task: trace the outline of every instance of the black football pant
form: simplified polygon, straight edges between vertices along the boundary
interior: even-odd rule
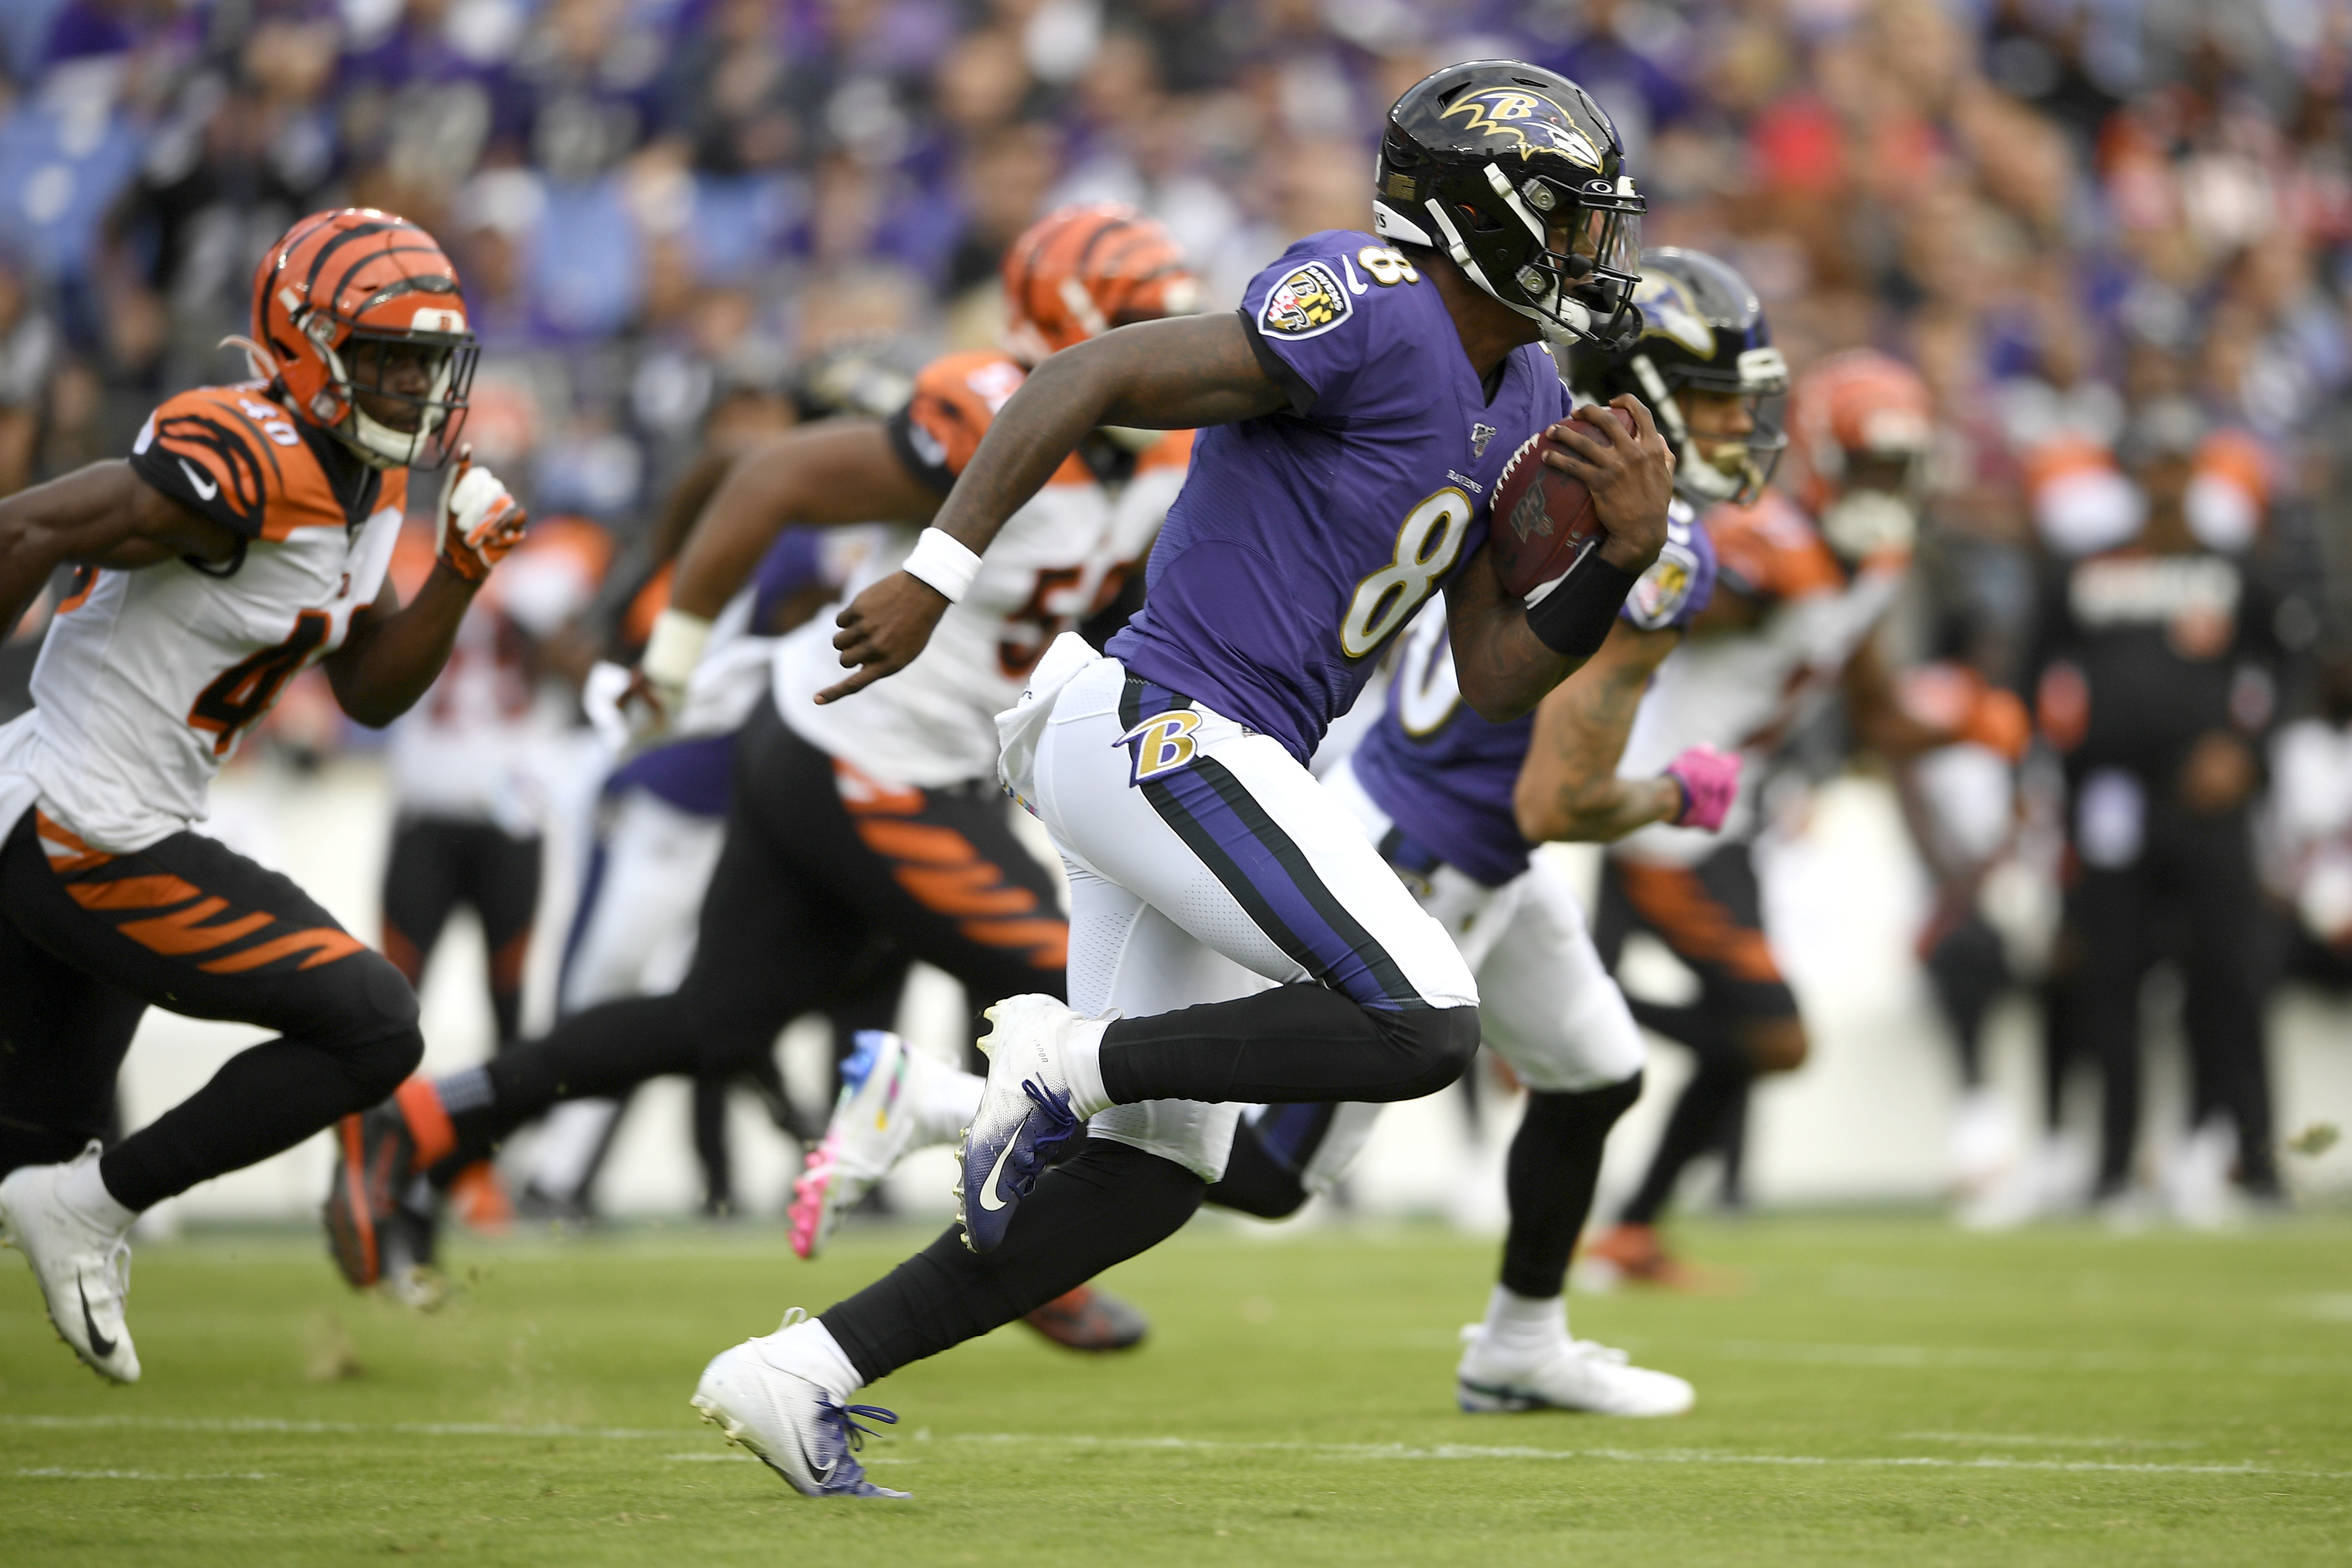
[[[0,1170],[69,1159],[108,1130],[116,1076],[144,1009],[152,1005],[188,1016],[258,1025],[279,1035],[231,1058],[201,1090],[107,1151],[100,1169],[108,1190],[128,1208],[143,1209],[199,1182],[254,1163],[386,1097],[423,1055],[415,993],[391,963],[353,938],[294,883],[204,836],[183,831],[132,854],[99,852],[38,811],[28,811],[0,846]]]
[[[1651,932],[1698,976],[1701,990],[1695,1003],[1675,1006],[1628,998],[1637,1022],[1688,1048],[1695,1058],[1694,1069],[1671,1111],[1643,1179],[1619,1215],[1623,1224],[1654,1224],[1689,1163],[1712,1149],[1724,1154],[1726,1197],[1737,1199],[1748,1095],[1757,1071],[1739,1037],[1748,1022],[1795,1016],[1796,1000],[1779,971],[1762,927],[1760,889],[1747,843],[1724,844],[1695,867],[1657,866],[1611,857],[1605,860],[1594,924],[1595,943],[1605,965],[1614,973],[1629,934],[1637,930]]]
[[[2141,986],[2150,968],[2168,956],[2177,959],[2185,984],[2184,1023],[2192,1065],[2192,1123],[2226,1112],[2238,1132],[2242,1179],[2258,1194],[2276,1191],[2264,1011],[2273,964],[2273,917],[2257,884],[2249,820],[2243,810],[2215,816],[2194,816],[2151,788],[2142,851],[2130,866],[2105,869],[2085,867],[2071,895],[2069,919],[2081,955],[2065,1013],[2082,1054],[2099,1064],[2104,1086],[2099,1184],[2103,1192],[2119,1191],[2129,1181],[2137,1137],[2141,1089]]]
[[[461,905],[472,908],[481,926],[488,957],[488,989],[500,1050],[519,1036],[524,976],[541,887],[543,842],[537,837],[515,838],[492,824],[425,816],[404,817],[394,829],[383,885],[383,950],[414,987],[422,985],[424,969],[449,917]]]
[[[460,1149],[436,1173],[486,1152],[510,1131],[563,1099],[616,1096],[656,1075],[728,1078],[769,1058],[777,1032],[799,1015],[857,1000],[911,956],[932,963],[962,983],[975,1008],[1025,992],[1064,995],[1067,932],[1052,875],[1014,837],[1006,799],[993,783],[926,791],[873,781],[791,732],[770,700],[761,701],[740,735],[725,841],[701,909],[695,961],[678,990],[666,996],[619,999],[572,1015],[543,1038],[519,1046],[487,1063],[493,1103],[454,1114]]]

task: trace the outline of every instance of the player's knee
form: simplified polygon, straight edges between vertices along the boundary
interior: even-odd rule
[[[1420,1098],[1444,1089],[1461,1078],[1475,1058],[1480,1041],[1478,1010],[1474,1005],[1456,1007],[1381,1015],[1382,1023],[1405,1057],[1405,1080],[1388,1099],[1399,1100]]]
[[[401,1029],[355,1043],[342,1053],[342,1062],[359,1100],[354,1110],[374,1105],[390,1097],[421,1065],[425,1045],[421,1032],[413,1023]]]
[[[1754,1070],[1760,1074],[1789,1072],[1802,1067],[1809,1055],[1809,1040],[1801,1018],[1790,1016],[1757,1022],[1746,1032],[1742,1043]]]
[[[312,1028],[289,1030],[289,1037],[300,1038],[335,1057],[342,1065],[363,1105],[371,1105],[388,1096],[421,1062],[425,1045],[419,1026],[420,1010],[415,992],[390,962],[372,952],[354,954],[318,973],[326,994],[317,999]]]

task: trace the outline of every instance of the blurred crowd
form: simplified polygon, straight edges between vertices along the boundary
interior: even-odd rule
[[[1370,153],[1387,103],[1438,64],[1509,55],[1553,67],[1587,86],[1614,117],[1649,205],[1643,241],[1712,250],[1753,280],[1795,371],[1837,349],[1874,343],[1918,367],[1939,404],[1915,589],[1895,631],[1908,664],[1946,661],[2039,705],[2044,742],[2013,810],[1971,838],[1968,806],[1907,780],[1924,853],[1946,893],[1930,948],[1985,910],[2004,980],[2066,973],[2086,828],[2047,605],[2053,573],[2171,524],[2185,551],[2232,562],[2236,642],[2229,715],[2246,757],[2225,809],[2257,826],[2275,940],[2245,962],[2340,984],[2352,974],[2352,0],[8,0],[0,34],[0,493],[125,447],[150,407],[173,389],[238,373],[218,341],[245,327],[252,262],[294,216],[346,202],[398,210],[436,232],[458,260],[484,350],[470,438],[540,512],[588,518],[627,547],[652,533],[719,406],[737,395],[808,405],[812,373],[850,353],[898,370],[996,336],[1001,253],[1034,216],[1066,199],[1124,199],[1160,216],[1191,251],[1216,310],[1294,236],[1368,223]],[[1794,772],[1843,761],[1843,739],[1823,732],[1793,748]],[[2024,860],[2043,889],[2040,907],[1994,867]],[[28,619],[0,672],[21,666],[40,626]]]

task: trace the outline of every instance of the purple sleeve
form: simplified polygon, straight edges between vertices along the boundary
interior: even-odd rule
[[[812,586],[826,586],[823,571],[823,540],[820,529],[810,526],[795,526],[784,530],[763,555],[753,575],[754,598],[751,624],[754,628],[768,625],[770,615],[778,605]]]
[[[1352,270],[1339,251],[1350,236],[1328,233],[1302,239],[1249,282],[1240,310],[1262,364],[1291,395],[1293,413],[1304,417],[1318,413],[1328,415],[1347,401],[1353,384],[1373,356],[1368,346],[1374,339],[1361,291],[1350,289],[1347,274]]]
[[[1643,630],[1685,629],[1709,603],[1717,574],[1717,556],[1706,526],[1678,501],[1669,512],[1667,542],[1656,561],[1635,584],[1619,614]]]

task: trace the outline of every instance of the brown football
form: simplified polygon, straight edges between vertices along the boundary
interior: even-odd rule
[[[1559,579],[1601,534],[1590,495],[1582,482],[1540,459],[1546,445],[1565,447],[1539,430],[1513,453],[1497,481],[1492,506],[1489,542],[1500,584],[1507,594],[1523,598],[1541,584]],[[1613,407],[1610,411],[1630,435],[1634,427],[1630,414]],[[1583,420],[1569,422],[1597,439],[1601,431]]]

